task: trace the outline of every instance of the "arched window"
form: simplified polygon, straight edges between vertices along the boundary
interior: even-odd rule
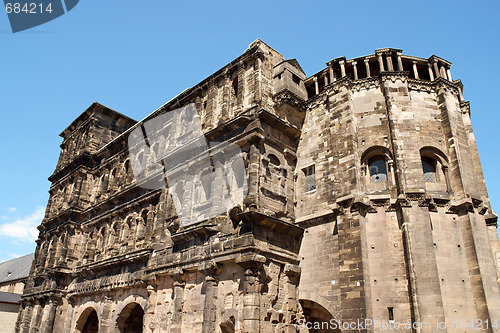
[[[434,183],[436,182],[436,162],[433,158],[424,156],[422,158],[422,165],[424,176],[425,182],[429,182]]]
[[[372,183],[379,182],[383,182],[387,181],[388,177],[387,176],[387,165],[386,160],[384,156],[375,156],[369,159],[369,168],[370,178]]]
[[[361,159],[361,169],[364,183],[368,192],[374,192],[385,191],[396,184],[395,183],[393,160],[391,153],[386,147],[380,146],[373,146],[367,148],[363,153]]]
[[[448,159],[444,153],[435,147],[424,147],[420,149],[422,169],[423,171],[423,177],[426,190],[433,191],[450,191],[448,176]]]

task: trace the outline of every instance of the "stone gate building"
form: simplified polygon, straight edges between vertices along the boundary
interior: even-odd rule
[[[461,80],[452,80],[449,62],[434,55],[427,59],[403,55],[401,49],[377,49],[374,54],[353,59],[337,58],[329,61],[326,68],[308,78],[295,59],[289,60],[258,39],[239,57],[191,89],[186,90],[148,116],[146,120],[191,103],[195,103],[207,142],[231,142],[241,147],[249,189],[243,204],[217,216],[186,227],[180,224],[169,190],[146,190],[134,179],[127,144],[128,133],[142,124],[95,102],[62,132],[61,155],[51,180],[50,197],[37,242],[36,256],[22,300],[16,332],[82,332],[86,333],[135,332],[380,332],[383,326],[358,326],[358,321],[369,319],[382,325],[412,322],[423,324],[418,329],[402,328],[397,332],[470,332],[470,328],[450,325],[461,320],[474,320],[489,332],[500,332],[493,322],[500,319],[499,264],[500,247],[497,235],[497,217],[491,209],[470,120],[470,104],[463,99]],[[213,190],[199,179],[193,181],[197,192],[184,194],[197,205],[203,206]],[[335,321],[342,323],[341,329],[312,326]],[[164,148],[164,140],[151,144],[151,151]],[[448,321],[447,329],[437,324]]]

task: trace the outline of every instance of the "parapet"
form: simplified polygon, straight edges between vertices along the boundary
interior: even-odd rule
[[[381,73],[400,72],[407,72],[409,78],[413,79],[431,81],[441,78],[453,82],[450,70],[451,63],[439,57],[433,55],[427,59],[413,56],[403,55],[401,49],[386,48],[375,50],[374,54],[364,56],[351,59],[347,59],[344,57],[339,57],[327,62],[326,68],[311,76],[305,81],[308,97],[310,98],[322,92],[326,86],[340,79],[346,77],[352,80],[360,80],[378,77]]]

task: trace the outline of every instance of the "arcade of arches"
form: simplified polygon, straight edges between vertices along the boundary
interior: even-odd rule
[[[144,309],[137,303],[134,302],[127,305],[121,312],[117,319],[115,332],[126,333],[143,333],[143,323]],[[100,332],[99,327],[100,322],[96,310],[92,308],[87,308],[82,314],[79,321],[77,323],[76,331],[79,333],[96,333]]]

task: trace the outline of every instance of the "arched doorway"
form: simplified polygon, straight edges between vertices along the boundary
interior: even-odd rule
[[[123,309],[118,318],[118,328],[120,333],[143,333],[143,321],[144,311],[142,307],[137,303],[134,302],[129,304]]]
[[[87,308],[81,315],[78,321],[77,322],[76,330],[77,332],[86,333],[98,333],[99,329],[99,321],[98,316],[96,310],[92,308]]]
[[[329,324],[334,323],[334,318],[332,314],[324,307],[318,303],[310,300],[305,299],[301,299],[300,302],[306,322],[309,323],[311,328],[307,331],[310,333],[341,333],[341,329],[335,328]]]

